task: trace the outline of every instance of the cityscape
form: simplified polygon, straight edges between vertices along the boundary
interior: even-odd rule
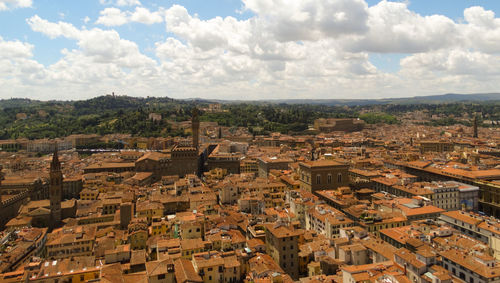
[[[162,129],[164,119],[175,130],[171,136],[143,137],[130,134],[74,134],[63,137],[36,139],[21,138],[0,140],[1,184],[1,232],[0,277],[2,282],[365,282],[496,282],[500,277],[500,200],[500,140],[498,102],[474,103],[475,107],[487,109],[492,104],[496,112],[457,113],[451,125],[437,126],[432,123],[444,119],[426,109],[433,105],[420,105],[418,110],[404,112],[391,119],[372,111],[381,105],[365,106],[361,118],[317,118],[300,134],[291,135],[278,132],[250,132],[249,127],[223,126],[204,118],[227,114],[231,105],[196,101],[184,105],[189,119],[177,122],[157,111],[145,110],[148,121]],[[36,119],[41,105],[17,108],[31,111],[14,115],[18,122]],[[96,100],[131,100],[135,98],[108,96]],[[448,105],[464,107],[464,102]]]
[[[500,283],[500,17],[500,3],[477,0],[410,1],[366,0],[224,0],[200,1],[91,0],[0,0],[0,282],[13,283],[218,283]]]

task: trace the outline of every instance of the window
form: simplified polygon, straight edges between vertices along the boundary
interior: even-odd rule
[[[162,274],[158,275],[158,280],[166,279],[164,278],[166,277],[165,274]]]
[[[328,184],[331,184],[332,182],[332,175],[330,174],[328,174],[327,180]]]
[[[338,183],[342,183],[342,174],[340,173],[338,173],[337,177],[337,181]]]
[[[321,184],[321,177],[318,173],[318,175],[316,175],[316,182],[317,184]]]

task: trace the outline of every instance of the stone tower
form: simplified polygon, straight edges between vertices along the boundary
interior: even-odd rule
[[[192,111],[192,129],[193,147],[195,147],[197,150],[199,147],[199,127],[200,123],[199,118],[199,112],[197,108],[195,106]]]
[[[62,214],[61,210],[62,190],[63,174],[62,176],[61,166],[60,162],[58,158],[57,145],[56,145],[53,157],[50,166],[50,182],[49,195],[50,201],[51,223],[51,228],[55,227],[61,222]]]
[[[478,138],[478,127],[477,114],[474,115],[473,126],[473,138]]]
[[[3,168],[3,167],[0,163],[0,186],[2,182],[2,181],[4,178],[4,173],[2,172]]]

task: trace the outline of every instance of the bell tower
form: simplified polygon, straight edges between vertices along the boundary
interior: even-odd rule
[[[62,215],[61,208],[62,190],[63,174],[62,176],[61,165],[58,158],[57,145],[56,143],[55,148],[52,160],[50,166],[50,182],[49,193],[50,203],[51,221],[50,225],[52,228],[57,226],[61,221]]]
[[[1,184],[1,183],[4,178],[4,173],[2,172],[3,168],[3,167],[0,163],[0,186]]]
[[[477,114],[474,115],[473,124],[473,138],[478,138],[478,123]]]
[[[195,106],[192,111],[192,129],[193,147],[195,147],[197,150],[199,147],[199,128],[200,124],[199,117],[199,112],[197,108]]]

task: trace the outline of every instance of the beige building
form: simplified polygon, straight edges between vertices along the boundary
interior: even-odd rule
[[[420,144],[420,149],[422,153],[429,152],[450,152],[454,150],[454,146],[453,143],[449,142],[439,141],[421,141]]]
[[[202,278],[204,283],[233,283],[241,281],[241,274],[240,263],[234,253],[226,253],[222,254],[217,252],[206,252],[193,255],[192,263],[194,268]]]
[[[73,256],[89,256],[93,254],[94,250],[96,227],[89,227],[78,226],[71,228],[58,228],[48,235],[46,246],[46,253],[48,258],[65,258]]]
[[[333,190],[343,186],[347,186],[349,181],[348,176],[348,172],[349,166],[345,164],[331,160],[316,160],[318,161],[303,162],[299,163],[300,184],[300,188],[307,191],[312,192],[320,190]]]
[[[326,118],[322,118],[314,120],[314,128],[321,132],[329,132],[340,131],[349,132],[360,131],[364,128],[365,124],[363,120],[356,119],[350,118],[344,118],[340,119],[336,118],[332,118],[324,119]]]
[[[346,217],[343,213],[334,208],[324,204],[320,205],[317,205],[309,209],[306,213],[305,226],[306,230],[313,230],[320,234],[324,235],[328,238],[335,238],[339,237],[340,233],[340,229],[354,226],[354,222],[350,219]]]
[[[286,226],[278,224],[270,224],[266,225],[266,253],[270,255],[277,264],[289,275],[294,279],[297,280],[299,276],[299,257],[298,257],[300,237],[304,235],[304,230],[300,229],[296,229],[290,226]]]

